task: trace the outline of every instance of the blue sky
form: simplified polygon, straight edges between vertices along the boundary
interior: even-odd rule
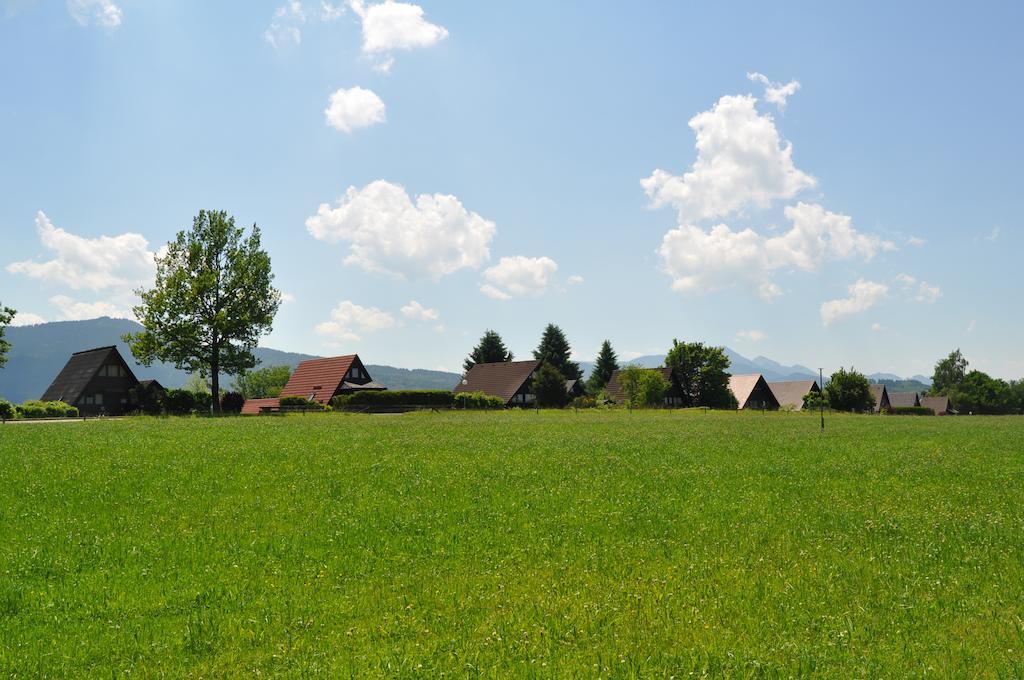
[[[872,3],[822,8],[816,3],[433,3],[210,2],[119,0],[0,0],[0,231],[0,301],[22,312],[21,322],[124,314],[132,308],[132,289],[151,280],[151,256],[202,208],[229,210],[241,224],[259,223],[286,301],[264,345],[318,354],[359,352],[367,362],[455,370],[484,330],[493,327],[525,359],[548,321],[562,325],[580,359],[591,359],[604,337],[625,357],[664,352],[674,338],[706,341],[787,363],[929,375],[935,360],[960,346],[974,366],[1006,378],[1024,377],[1023,323],[1014,283],[1022,242],[1020,209],[1024,53],[1018,34],[1024,11],[1018,3],[950,7]]]

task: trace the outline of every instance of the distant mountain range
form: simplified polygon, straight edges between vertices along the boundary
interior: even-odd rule
[[[167,388],[184,387],[189,375],[169,364],[155,363],[150,368],[137,364],[120,336],[141,330],[143,326],[131,320],[103,317],[84,321],[54,322],[30,326],[7,328],[6,336],[13,346],[6,367],[0,370],[0,397],[15,402],[39,398],[66,363],[72,353],[101,346],[116,345],[139,379],[156,379]],[[460,381],[461,375],[440,371],[398,368],[390,366],[367,364],[366,368],[373,379],[392,389],[451,389]],[[315,356],[260,347],[254,352],[262,367],[287,365],[294,369],[299,362]],[[232,378],[222,378],[222,385],[229,390]]]

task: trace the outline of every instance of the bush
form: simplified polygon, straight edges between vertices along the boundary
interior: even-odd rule
[[[353,394],[336,397],[337,400],[345,399],[344,404],[349,405],[429,406],[449,407],[453,402],[453,392],[441,390],[397,390],[395,391],[360,391]],[[332,400],[332,406],[336,402]]]
[[[232,391],[230,391],[223,394],[221,398],[221,408],[223,412],[230,413],[240,413],[244,403],[245,399],[241,393]]]
[[[573,399],[571,405],[575,408],[596,408],[598,404],[596,398],[592,396],[580,396]]]
[[[827,401],[831,409],[839,411],[860,412],[873,412],[875,401],[871,391],[870,384],[865,376],[852,368],[848,371],[841,367],[838,371],[834,372],[825,390]]]
[[[505,407],[505,402],[500,398],[487,395],[481,392],[461,392],[453,394],[453,407],[459,409],[500,409]]]
[[[16,409],[10,402],[0,399],[0,419],[7,420],[14,419],[16,416]]]
[[[533,379],[533,389],[538,405],[545,408],[562,408],[568,400],[566,389],[566,378],[557,368],[548,363],[543,363]]]
[[[301,396],[288,396],[280,398],[279,403],[280,407],[304,407],[310,409],[322,410],[324,408],[320,403]]]
[[[160,415],[164,410],[165,393],[163,389],[157,387],[151,383],[147,385],[140,384],[130,390],[130,400],[137,412],[147,415]]]
[[[56,401],[44,402],[36,400],[29,400],[16,407],[16,411],[19,416],[27,419],[48,418],[77,417],[79,412],[77,408],[60,401]]]
[[[188,415],[194,413],[209,413],[212,405],[212,395],[204,392],[195,392],[185,389],[171,389],[166,391],[163,399],[165,411],[171,415]]]
[[[898,406],[890,409],[890,414],[895,415],[931,416],[935,415],[934,410],[928,407],[918,406]]]

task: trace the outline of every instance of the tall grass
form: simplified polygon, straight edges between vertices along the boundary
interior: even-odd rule
[[[0,428],[0,676],[242,675],[596,676],[967,675],[1022,676],[1024,660],[1024,419],[832,417],[823,436],[813,417],[791,414],[620,412],[538,413],[530,412],[417,414],[394,417],[323,415],[245,419],[142,419]]]

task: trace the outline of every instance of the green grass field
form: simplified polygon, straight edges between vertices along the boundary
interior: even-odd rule
[[[947,675],[1024,676],[1024,419],[832,417],[823,436],[813,415],[620,412],[557,413],[421,414],[391,417],[329,415],[247,419],[156,419],[0,426],[0,676],[353,676],[612,677],[825,675],[834,677]]]

